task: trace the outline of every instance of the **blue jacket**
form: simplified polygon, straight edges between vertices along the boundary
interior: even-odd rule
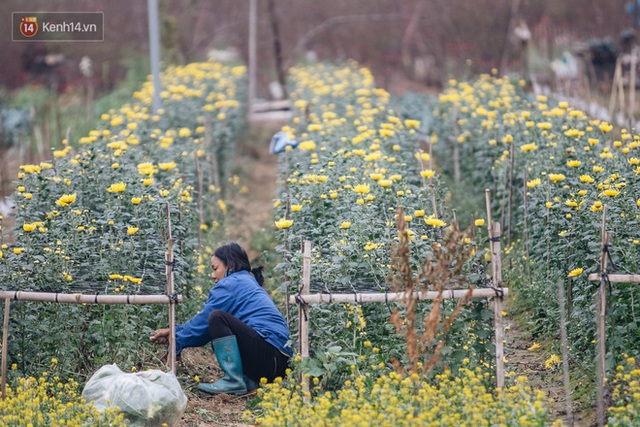
[[[205,303],[202,310],[186,323],[176,326],[176,354],[180,353],[183,348],[203,346],[211,341],[208,328],[208,318],[210,313],[216,310],[222,310],[237,318],[253,329],[269,343],[291,357],[292,353],[289,341],[289,330],[284,318],[267,293],[257,282],[253,276],[248,271],[240,271],[232,274],[222,279],[210,290],[208,299]]]

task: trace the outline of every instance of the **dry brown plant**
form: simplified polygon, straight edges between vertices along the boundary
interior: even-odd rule
[[[417,272],[412,268],[410,242],[412,237],[408,230],[403,208],[399,206],[395,215],[398,232],[398,242],[392,246],[391,263],[388,280],[394,292],[404,292],[402,303],[406,309],[396,308],[390,317],[397,333],[403,335],[407,344],[408,367],[410,372],[428,372],[439,362],[445,341],[441,339],[450,329],[454,321],[471,298],[474,286],[467,281],[463,269],[472,254],[472,246],[465,243],[465,239],[472,236],[472,227],[461,231],[455,223],[444,232],[438,242],[431,244],[432,254],[423,261]],[[446,292],[455,289],[469,289],[464,297],[460,299],[452,313],[446,316],[443,311],[443,302]],[[438,296],[431,302],[430,310],[421,321],[417,310],[421,292],[436,291]],[[404,370],[396,360],[395,365],[398,370]]]

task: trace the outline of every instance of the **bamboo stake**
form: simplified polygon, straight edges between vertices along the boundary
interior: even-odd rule
[[[61,303],[78,304],[127,304],[131,305],[152,304],[170,304],[170,297],[166,295],[98,295],[76,294],[45,292],[13,291],[0,291],[0,299],[6,299],[22,301],[31,301]],[[182,302],[183,298],[180,294],[177,298],[177,302]]]
[[[285,208],[285,218],[289,218],[291,205],[290,200],[290,195],[288,183],[289,183],[289,152],[285,149],[284,155],[285,157],[285,164],[284,183],[285,193],[287,198]],[[288,299],[290,294],[289,283],[289,277],[285,269],[284,278],[286,284],[285,289],[286,297],[285,304],[286,316],[286,320],[287,324],[290,324],[291,315],[290,310],[289,300]],[[284,234],[285,257],[288,258],[289,251],[290,249],[289,244],[288,233],[288,229],[285,229]],[[304,246],[304,238],[302,242],[301,246]]]
[[[165,272],[167,279],[167,295],[171,298],[174,292],[174,284],[173,267],[174,263],[173,252],[173,243],[171,223],[171,215],[169,202],[166,205],[167,218],[168,240],[168,248],[165,255],[166,263]],[[170,331],[169,336],[169,351],[167,363],[170,370],[175,372],[176,352],[175,325],[175,305],[170,298],[169,309],[169,327]]]
[[[636,93],[636,79],[637,51],[637,47],[634,46],[631,52],[630,78],[629,93],[629,114],[628,119],[630,128],[634,128],[634,120],[636,105],[635,97]]]
[[[617,82],[618,88],[618,94],[619,106],[620,112],[624,118],[625,112],[625,97],[623,80],[622,75],[622,64],[621,62],[620,70]]]
[[[460,163],[459,144],[456,139],[452,139],[453,147],[453,165],[454,181],[456,184],[460,184],[461,176],[460,167]]]
[[[485,203],[487,218],[487,227],[489,238],[489,243],[490,249],[492,252],[492,245],[493,243],[491,239],[491,228],[492,220],[490,202],[490,189],[485,189]]]
[[[503,295],[496,295],[495,290],[493,299],[494,307],[494,319],[496,370],[496,375],[497,387],[501,389],[504,387],[504,344],[503,317],[502,313],[503,309]],[[500,223],[494,222],[492,226],[491,238],[493,242],[491,253],[493,277],[492,276],[493,287],[502,290],[501,263],[501,245],[500,241],[501,233],[501,228]]]
[[[609,108],[608,110],[610,119],[613,121],[613,116],[615,105],[616,98],[618,94],[618,90],[617,87],[619,78],[620,80],[621,68],[621,60],[618,56],[616,63],[613,80],[609,104]]]
[[[513,193],[514,170],[515,154],[516,154],[515,147],[515,142],[512,141],[511,145],[510,174],[509,180],[508,199],[508,219],[505,226],[508,230],[507,239],[507,247],[511,248],[512,225]]]
[[[351,303],[355,302],[360,303],[393,301],[401,301],[409,299],[409,295],[404,292],[391,292],[387,293],[368,293],[334,294],[308,294],[303,297],[306,304],[337,303]],[[410,299],[421,300],[433,300],[437,298],[446,299],[458,299],[465,298],[469,293],[469,289],[458,289],[456,290],[446,290],[440,295],[439,291],[430,291],[414,292]],[[471,298],[488,298],[495,297],[495,292],[493,289],[481,288],[475,288],[471,293]],[[289,296],[289,302],[293,304],[296,303],[296,296]],[[508,288],[502,288],[504,295],[508,295]]]
[[[435,187],[433,183],[433,176],[429,178],[429,186],[431,193],[431,199],[434,218],[438,218],[435,191]],[[428,140],[429,170],[433,171],[433,169],[432,140],[429,135]],[[422,165],[422,158],[420,158],[421,167]]]
[[[205,147],[209,148],[212,156],[212,164],[214,179],[214,184],[219,193],[222,194],[222,189],[220,186],[220,180],[218,164],[218,159],[216,153],[216,147],[212,145],[212,135],[211,137],[212,128],[211,130],[212,125],[210,120],[205,121]]]
[[[561,346],[562,356],[563,376],[565,399],[565,405],[568,422],[570,427],[574,425],[570,382],[569,369],[569,356],[567,336],[567,330],[565,314],[565,306],[564,302],[565,298],[565,293],[563,280],[560,278],[558,281],[559,315],[560,324]]]
[[[640,283],[640,274],[611,274],[607,275],[609,282],[616,283]],[[602,277],[600,273],[593,273],[588,276],[588,281],[601,281]]]
[[[490,193],[490,189],[485,189],[485,199],[487,218],[487,223],[492,269],[492,275],[493,287],[501,289],[504,293],[502,286],[500,248],[500,223],[493,223],[491,214]],[[494,290],[494,319],[496,358],[496,379],[498,388],[503,388],[504,384],[504,347],[503,320],[502,311],[503,307],[502,302],[502,297],[496,296]]]
[[[204,222],[203,201],[203,173],[201,165],[198,156],[198,150],[194,150],[194,156],[196,171],[198,182],[198,201],[199,217],[198,240],[198,248],[202,248],[202,232]]]
[[[310,288],[311,260],[311,242],[307,240],[304,241],[303,258],[303,274],[301,287],[299,291],[300,304],[299,305],[299,340],[300,354],[303,360],[309,357],[309,314],[308,305],[306,302],[306,298],[309,293]],[[302,381],[303,392],[309,392],[309,382],[308,377],[303,376]]]
[[[606,408],[604,399],[605,393],[606,365],[606,332],[605,328],[606,320],[606,287],[605,274],[607,267],[607,256],[605,249],[608,244],[608,234],[606,230],[606,214],[607,206],[603,206],[602,231],[602,254],[600,270],[601,270],[601,276],[600,285],[595,297],[596,319],[596,366],[597,388],[597,423],[599,427],[605,426],[605,412]]]
[[[530,265],[529,256],[530,258],[529,244],[528,221],[528,197],[527,180],[526,168],[523,169],[523,181],[524,207],[524,238],[526,261],[526,272],[528,279],[529,286],[532,282]]]
[[[8,346],[9,320],[10,308],[10,304],[11,300],[9,298],[5,298],[5,304],[3,324],[2,349],[1,374],[1,395],[3,401],[6,397],[6,378],[7,368]]]

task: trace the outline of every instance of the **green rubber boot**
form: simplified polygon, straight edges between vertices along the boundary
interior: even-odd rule
[[[213,383],[200,383],[197,388],[204,392],[212,394],[219,394],[224,393],[238,395],[243,395],[247,393],[247,386],[244,379],[241,358],[235,334],[229,336],[220,338],[212,341],[212,345],[214,349],[220,368],[224,371],[225,375],[223,378]]]

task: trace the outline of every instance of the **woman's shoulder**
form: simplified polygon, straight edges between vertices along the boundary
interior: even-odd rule
[[[235,287],[239,285],[247,283],[254,284],[258,286],[257,282],[253,276],[249,272],[245,271],[239,271],[225,277],[218,282],[215,286],[228,287]]]

